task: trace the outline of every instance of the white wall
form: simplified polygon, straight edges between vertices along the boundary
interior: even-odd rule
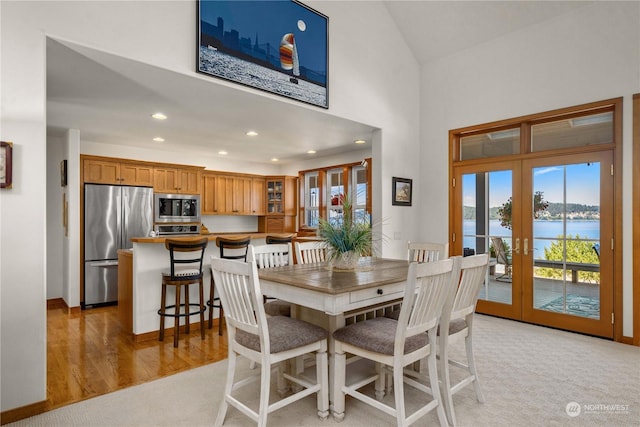
[[[63,278],[66,274],[64,266],[66,265],[63,255],[69,251],[64,246],[64,232],[62,222],[62,196],[66,189],[60,186],[59,163],[67,157],[66,143],[60,138],[49,138],[47,142],[46,172],[47,176],[46,208],[47,232],[47,285],[46,299],[63,298]]]
[[[640,91],[640,2],[597,2],[591,6],[475,47],[428,64],[421,69],[422,133],[422,158],[421,181],[434,184],[417,188],[422,193],[421,216],[430,220],[424,221],[420,238],[429,241],[444,241],[448,240],[447,227],[442,226],[448,215],[448,130],[530,114],[617,97],[624,96],[623,137],[624,198],[623,226],[626,231],[623,252],[624,274],[623,278],[624,302],[623,334],[632,337],[633,303],[632,299],[631,180],[632,123],[631,95]]]
[[[1,96],[0,139],[14,141],[14,189],[0,192],[1,329],[0,346],[1,369],[0,410],[3,411],[46,400],[46,226],[46,88],[46,37],[58,38],[189,75],[195,75],[195,47],[196,1],[42,2],[17,2],[4,0],[0,2]],[[377,2],[307,2],[330,18],[330,113],[382,129],[374,139],[374,157],[380,156],[374,184],[381,192],[374,194],[374,214],[391,219],[386,227],[400,232],[404,238],[417,233],[415,208],[391,209],[391,176],[418,178],[419,119],[418,67],[383,6]],[[399,240],[383,247],[383,256],[404,256],[404,246]],[[82,146],[69,151],[76,162],[80,151],[99,154],[83,141]],[[380,55],[381,51],[395,52],[404,62],[388,61]],[[75,256],[72,239],[70,234],[69,259]],[[78,197],[72,210],[79,217]],[[279,97],[256,91],[255,96]],[[25,239],[25,229],[36,238]],[[210,84],[231,84],[213,79]],[[213,162],[202,166],[218,169]],[[184,163],[201,164],[187,158]],[[124,154],[121,146],[117,151]]]

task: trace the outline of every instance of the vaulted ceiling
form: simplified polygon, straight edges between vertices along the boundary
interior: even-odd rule
[[[56,136],[69,128],[80,129],[82,139],[93,142],[144,147],[156,150],[185,151],[210,155],[221,150],[229,151],[228,157],[266,163],[276,156],[283,163],[308,158],[307,150],[317,150],[316,156],[330,155],[362,148],[352,142],[358,139],[370,140],[374,127],[330,115],[312,108],[301,108],[293,103],[284,103],[225,86],[208,84],[210,80],[205,76],[187,76],[72,44],[49,40],[47,47],[47,112],[48,134]],[[586,6],[592,2],[568,1],[388,1],[383,2],[420,65],[437,59]],[[159,125],[150,119],[150,113],[161,110],[170,117]],[[248,138],[245,133],[253,128],[261,134],[255,138]],[[283,115],[289,118],[286,130],[280,125]],[[162,136],[166,141],[159,144],[151,140],[156,136]],[[224,98],[224,103],[210,101]]]

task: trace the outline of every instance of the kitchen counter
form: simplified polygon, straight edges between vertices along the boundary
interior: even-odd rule
[[[167,238],[189,239],[205,236],[209,239],[210,243],[205,250],[203,261],[203,276],[205,300],[209,298],[210,268],[211,255],[220,253],[214,242],[217,236],[234,237],[250,235],[254,245],[265,244],[266,235],[286,235],[281,233],[253,233],[218,233],[183,235],[169,235],[154,237],[148,237],[132,238],[133,246],[131,288],[128,292],[131,296],[131,303],[126,309],[131,311],[131,323],[125,322],[127,331],[133,334],[134,341],[138,342],[153,339],[158,339],[159,319],[157,312],[160,306],[161,295],[162,271],[166,271],[169,267],[169,253],[164,244]],[[195,288],[190,294],[191,303],[196,303],[198,298],[197,285],[191,285]],[[173,326],[173,318],[167,318],[165,328],[170,331]],[[168,289],[167,300],[174,298],[174,289]],[[193,316],[190,322],[197,322],[199,317]],[[123,308],[128,305],[124,304]]]
[[[244,233],[211,233],[195,234],[173,235],[166,235],[154,237],[140,237],[132,238],[131,241],[135,243],[164,243],[166,239],[185,239],[203,237],[208,237],[209,241],[214,241],[219,236],[235,238],[233,237],[251,236],[252,240],[265,239],[267,235],[277,236],[282,235],[284,236],[295,235],[294,233],[269,233],[248,232]]]

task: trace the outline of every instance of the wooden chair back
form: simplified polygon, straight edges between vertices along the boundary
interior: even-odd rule
[[[267,245],[268,244],[282,244],[291,243],[293,239],[294,235],[290,234],[291,235],[267,235],[265,239]]]
[[[165,248],[169,250],[170,258],[170,280],[190,280],[202,278],[202,269],[204,253],[209,241],[205,236],[204,238],[188,239],[165,239]]]
[[[249,262],[255,261],[259,269],[264,268],[268,268],[279,267],[293,264],[293,253],[291,243],[287,243],[283,244],[250,245],[247,260]]]
[[[448,243],[430,243],[408,242],[409,257],[409,261],[421,263],[427,262],[431,262],[445,259],[449,257]]]
[[[311,241],[307,242],[295,242],[296,260],[297,264],[304,264],[326,262],[327,260],[327,248],[325,243],[320,241]]]
[[[485,280],[489,262],[489,254],[479,254],[462,258],[461,265],[460,281],[453,301],[450,308],[450,314],[444,313],[450,319],[454,319],[463,318],[468,315],[474,313],[479,294],[480,288]]]
[[[221,237],[216,237],[216,244],[219,248],[220,258],[241,260],[246,261],[246,257],[251,240],[251,236],[244,236],[240,237],[229,238]]]
[[[217,289],[219,293],[225,316],[230,346],[234,341],[238,329],[259,336],[262,350],[269,354],[270,349],[268,333],[264,333],[266,329],[266,316],[262,302],[263,298],[260,289],[256,264],[233,260],[212,257],[211,264]]]
[[[404,343],[407,338],[425,332],[431,332],[435,341],[435,330],[446,302],[450,300],[455,292],[460,272],[461,257],[457,256],[449,259],[425,263],[412,262],[409,268],[407,284],[401,310],[399,315],[395,341],[395,355],[401,358],[404,354]]]

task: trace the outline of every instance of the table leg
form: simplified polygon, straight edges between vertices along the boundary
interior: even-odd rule
[[[334,400],[333,395],[333,389],[335,381],[335,342],[333,338],[333,332],[345,326],[345,320],[344,315],[327,315],[329,322],[328,354],[329,356],[329,398],[331,411],[337,420],[335,412],[333,410],[333,404]]]

